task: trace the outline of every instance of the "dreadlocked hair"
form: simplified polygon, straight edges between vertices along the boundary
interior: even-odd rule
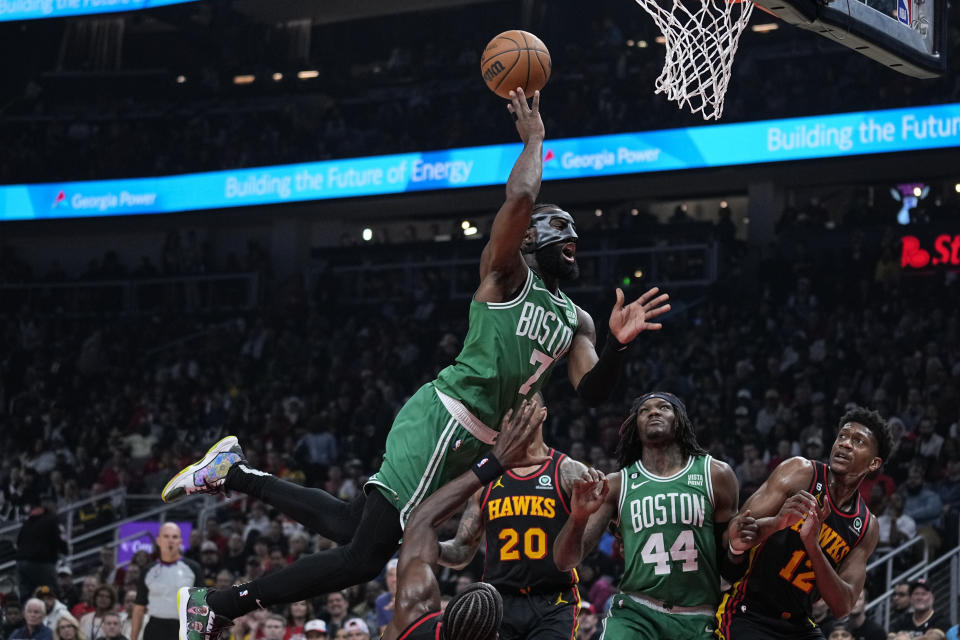
[[[635,400],[630,413],[620,427],[620,438],[615,451],[618,467],[625,468],[642,457],[642,444],[636,424],[637,416],[640,408],[644,402],[652,397],[658,397],[651,394],[647,394]],[[683,453],[688,456],[702,456],[708,453],[697,441],[694,428],[682,403],[677,399],[668,400],[673,407],[675,416],[675,438]],[[674,396],[661,392],[655,392],[659,395]]]
[[[503,618],[503,603],[499,592],[490,584],[483,582],[477,582],[470,585],[450,601],[442,617],[442,635],[445,640],[495,640]]]
[[[877,456],[885,463],[890,453],[893,438],[889,424],[878,412],[864,407],[856,406],[844,414],[839,421],[839,429],[849,423],[853,422],[863,425],[870,430],[877,442]]]

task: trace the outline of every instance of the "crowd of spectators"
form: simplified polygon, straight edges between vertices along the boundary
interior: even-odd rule
[[[112,488],[155,495],[171,476],[225,434],[237,434],[252,465],[289,480],[320,487],[349,500],[376,468],[393,415],[407,396],[455,359],[467,324],[466,300],[446,296],[433,275],[418,282],[403,299],[352,301],[341,295],[335,278],[318,277],[315,289],[274,291],[263,306],[244,314],[161,313],[132,317],[110,315],[70,318],[25,307],[0,313],[0,521],[21,519],[42,502],[61,506]],[[847,232],[825,244],[793,222],[778,244],[751,265],[744,254],[730,254],[721,279],[665,322],[662,332],[642,336],[629,352],[621,382],[611,402],[595,410],[584,408],[559,368],[546,392],[546,442],[593,466],[611,472],[618,431],[630,398],[657,387],[683,397],[699,438],[713,455],[733,465],[745,499],[783,458],[798,454],[822,461],[827,456],[841,415],[853,404],[865,404],[888,416],[895,435],[894,449],[883,470],[861,488],[881,526],[881,551],[920,534],[931,549],[956,547],[960,493],[960,284],[950,272],[891,276],[888,268],[894,236],[880,232],[878,242],[864,242],[862,232]],[[255,501],[231,500],[191,534],[187,554],[201,564],[207,584],[221,586],[252,578],[331,544]],[[238,622],[236,638],[292,639],[317,615],[332,638],[355,617],[374,637],[388,615],[393,578],[388,567],[380,580],[277,611],[286,620],[282,637],[270,612],[256,612]],[[149,557],[141,552],[128,567],[116,568],[109,548],[84,578],[63,566],[51,593],[71,610],[83,631],[83,615],[97,609],[96,596],[110,591],[113,605],[123,605]],[[587,628],[615,589],[622,561],[611,539],[585,560],[581,574]],[[439,581],[448,595],[480,576],[480,558],[462,572],[442,570]],[[109,522],[124,505],[101,502],[88,507],[88,530]],[[609,311],[609,292],[575,297],[601,324]],[[925,589],[912,587],[912,597],[923,597]],[[671,291],[679,304],[687,293]],[[455,519],[441,537],[453,535]],[[14,599],[22,609],[33,600]]]
[[[160,175],[516,141],[502,104],[485,87],[479,75],[479,55],[488,38],[516,22],[516,4],[501,1],[437,12],[427,21],[421,12],[313,27],[311,61],[275,60],[259,43],[283,41],[285,27],[244,24],[211,28],[222,49],[212,53],[196,47],[187,29],[171,42],[169,33],[131,32],[130,38],[157,39],[152,46],[127,46],[118,77],[60,73],[63,59],[36,68],[19,93],[9,97],[0,118],[0,139],[6,152],[0,158],[0,180],[9,183]],[[664,48],[654,40],[659,34],[646,13],[630,3],[601,2],[583,6],[555,1],[526,27],[547,42],[553,57],[553,75],[542,99],[547,135],[558,138],[704,124],[654,91],[654,82],[662,69]],[[744,33],[722,119],[729,122],[952,102],[960,99],[960,74],[949,72],[940,80],[918,80],[904,76],[845,48],[781,23],[776,33]],[[51,49],[51,40],[70,36],[54,33],[10,33],[20,48]],[[254,74],[252,85],[233,85],[234,74]],[[299,81],[295,72],[306,67],[316,71],[318,77]],[[143,57],[150,49],[167,52],[157,59]],[[955,70],[959,37],[951,37]],[[169,68],[166,76],[155,77],[156,66]],[[147,67],[139,84],[129,80]],[[285,78],[277,83],[272,76],[281,71]]]

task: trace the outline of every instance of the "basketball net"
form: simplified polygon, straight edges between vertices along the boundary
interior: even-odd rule
[[[677,102],[679,108],[687,107],[694,113],[700,112],[704,119],[719,119],[723,111],[724,97],[730,81],[733,61],[741,35],[750,19],[754,6],[752,0],[650,0],[636,0],[652,17],[665,38],[666,53],[664,67],[655,84],[655,93],[663,93],[669,100]]]

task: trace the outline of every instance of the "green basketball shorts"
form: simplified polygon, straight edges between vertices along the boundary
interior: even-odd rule
[[[660,640],[711,640],[715,626],[714,616],[705,610],[701,612],[672,610],[670,611],[660,610],[622,593],[614,595],[608,616],[604,619],[601,640],[635,640],[639,638],[648,638]]]
[[[387,438],[384,460],[379,470],[369,479],[364,488],[368,492],[375,487],[398,509],[403,527],[416,506],[440,487],[467,470],[489,450],[490,446],[480,441],[462,426],[445,408],[432,382],[421,387],[398,412]]]

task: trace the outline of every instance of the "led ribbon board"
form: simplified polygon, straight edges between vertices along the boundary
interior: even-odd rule
[[[520,143],[327,161],[150,178],[0,186],[0,221],[177,212],[292,202],[486,186],[504,184],[521,149]],[[581,179],[615,175],[791,161],[955,147],[960,147],[960,103],[890,110],[829,115],[545,141],[543,175],[545,180]]]
[[[17,21],[37,19],[139,10],[196,1],[197,0],[0,0],[0,21]]]
[[[957,270],[960,266],[960,233],[934,233],[928,232],[921,235],[902,235],[901,240],[901,259],[900,266],[906,272],[929,271],[936,269],[942,269]]]

